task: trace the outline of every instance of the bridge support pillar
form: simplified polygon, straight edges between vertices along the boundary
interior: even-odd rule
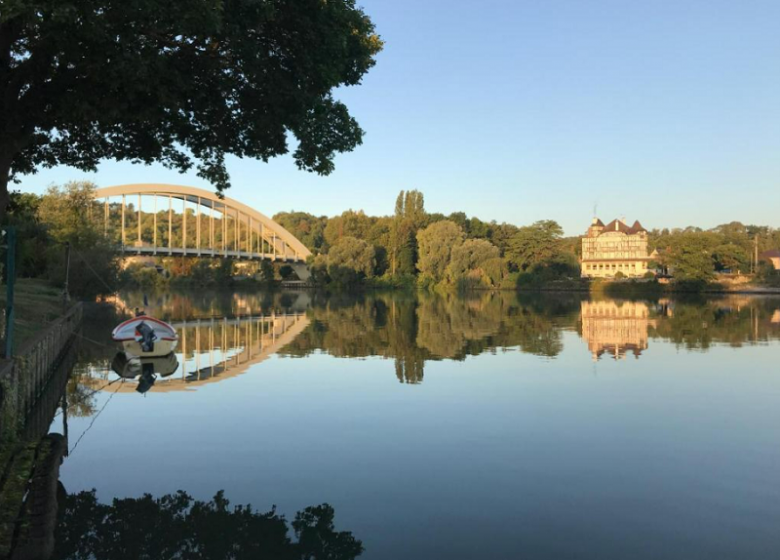
[[[308,267],[305,263],[290,263],[291,268],[292,268],[301,281],[307,281],[311,278],[311,274]]]

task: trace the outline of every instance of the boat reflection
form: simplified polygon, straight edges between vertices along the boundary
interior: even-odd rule
[[[180,365],[175,353],[172,352],[165,356],[157,357],[145,357],[141,358],[122,352],[118,352],[111,361],[111,369],[124,380],[137,380],[136,391],[143,394],[151,389],[158,377],[164,378],[174,374]]]
[[[230,378],[246,372],[250,366],[260,363],[293,341],[310,324],[307,316],[302,313],[242,317],[227,317],[171,322],[178,335],[179,351],[160,357],[137,358],[121,351],[111,359],[109,368],[104,364],[96,363],[89,368],[88,375],[81,378],[89,390],[117,392],[163,392],[193,390],[202,385]]]

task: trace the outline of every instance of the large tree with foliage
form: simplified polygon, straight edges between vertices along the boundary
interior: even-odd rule
[[[331,279],[338,284],[346,286],[353,284],[363,279],[372,277],[376,264],[374,247],[364,241],[353,237],[342,237],[330,250],[327,261],[327,271]]]
[[[670,268],[675,279],[682,281],[705,282],[710,281],[714,276],[713,244],[715,240],[709,235],[699,232],[688,231],[672,237],[667,250],[663,255],[663,263]]]
[[[482,265],[499,257],[499,250],[488,241],[483,239],[469,239],[453,250],[450,263],[447,269],[447,278],[453,284],[457,284],[464,280],[480,283],[491,284]]]
[[[397,274],[414,274],[417,255],[416,232],[426,224],[427,216],[424,206],[424,195],[420,191],[412,190],[410,191],[401,191],[396,199],[395,211],[390,232],[390,269],[393,276]]]
[[[71,182],[61,187],[50,187],[40,201],[37,212],[40,224],[45,228],[47,248],[46,253],[46,269],[49,280],[55,284],[62,285],[67,274],[71,292],[80,296],[91,296],[110,293],[116,288],[118,277],[118,265],[114,248],[102,234],[102,209],[94,200],[95,184],[88,182]],[[70,264],[65,258],[70,252]]]
[[[507,253],[508,260],[522,271],[550,260],[560,252],[563,231],[560,225],[552,220],[541,220],[529,226],[521,227],[509,240],[509,247]]]
[[[228,154],[265,160],[288,152],[289,133],[299,141],[293,157],[300,168],[323,174],[332,172],[334,154],[351,150],[361,143],[363,132],[342,103],[334,99],[331,92],[335,87],[358,84],[383,46],[369,17],[350,0],[132,0],[117,2],[102,0],[2,0],[0,7],[0,220],[8,203],[8,181],[43,166],[66,165],[90,171],[103,159],[155,162],[183,171],[196,164],[199,175],[213,183],[220,191],[230,186],[224,158]]]
[[[453,250],[462,245],[464,238],[463,230],[454,222],[446,220],[433,223],[426,228],[418,232],[417,237],[419,256],[417,267],[423,281],[441,282],[445,276],[446,270],[450,263]]]

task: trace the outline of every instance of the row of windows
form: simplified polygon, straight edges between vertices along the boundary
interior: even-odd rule
[[[637,270],[637,263],[619,263],[605,264],[586,264],[585,266],[586,270],[613,270],[624,269]]]
[[[601,253],[597,254],[583,254],[583,261],[614,260],[633,260],[637,258],[640,258],[644,255],[628,254],[624,254],[614,253],[608,254]]]
[[[621,248],[625,247],[626,248],[637,249],[646,248],[647,244],[631,243],[589,243],[584,246],[588,248],[608,249]]]

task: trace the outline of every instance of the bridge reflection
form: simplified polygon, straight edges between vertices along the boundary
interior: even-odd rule
[[[172,322],[180,337],[180,345],[176,353],[176,360],[180,363],[175,373],[166,376],[163,371],[150,390],[154,392],[165,392],[194,390],[201,386],[237,376],[247,371],[249,367],[260,363],[294,340],[310,323],[304,312],[263,316],[228,317]],[[92,389],[116,392],[133,392],[137,390],[137,382],[125,380],[116,387],[117,375],[105,364],[99,368],[93,368],[84,383]]]

